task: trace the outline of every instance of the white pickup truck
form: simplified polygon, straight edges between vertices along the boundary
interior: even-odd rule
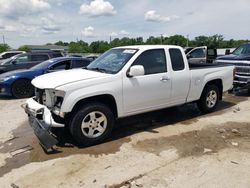
[[[199,109],[204,112],[211,112],[216,108],[218,101],[222,99],[223,93],[232,88],[234,70],[234,66],[217,65],[207,64],[195,64],[189,65],[183,49],[177,46],[162,45],[140,46],[130,46],[113,48],[107,51],[85,68],[52,73],[37,77],[32,82],[36,89],[36,93],[35,97],[28,99],[23,106],[30,119],[30,123],[34,130],[42,145],[47,149],[57,143],[57,139],[51,132],[51,127],[64,127],[68,128],[73,138],[81,145],[89,146],[103,141],[111,132],[114,125],[115,119],[124,117],[192,102],[197,102]]]

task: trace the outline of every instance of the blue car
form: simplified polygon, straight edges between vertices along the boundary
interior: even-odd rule
[[[32,79],[43,74],[62,70],[66,70],[74,68],[80,68],[88,66],[91,61],[91,59],[79,57],[59,57],[57,58],[51,59],[43,62],[29,69],[24,69],[12,71],[6,73],[0,74],[0,95],[10,96],[14,96],[16,98],[27,98],[33,96],[34,92],[34,88],[31,82]]]

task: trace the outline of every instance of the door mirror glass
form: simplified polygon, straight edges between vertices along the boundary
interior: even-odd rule
[[[11,62],[14,66],[15,65],[17,64],[17,61],[15,60]]]
[[[128,78],[129,77],[141,76],[145,74],[145,71],[143,66],[141,65],[136,65],[132,66],[127,74]]]

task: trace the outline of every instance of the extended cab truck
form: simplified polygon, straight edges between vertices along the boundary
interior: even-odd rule
[[[232,54],[227,55],[219,57],[218,57],[216,61],[217,63],[228,64],[234,65],[236,68],[236,73],[234,81],[234,87],[236,90],[241,89],[248,89],[249,94],[250,92],[250,43],[246,44],[243,44],[233,51]]]
[[[197,64],[190,67],[182,47],[159,45],[145,46],[131,46],[114,48],[108,51],[103,54],[84,69],[69,70],[45,75],[36,78],[31,82],[36,88],[36,97],[28,99],[23,106],[30,119],[30,123],[34,130],[42,145],[47,149],[57,143],[56,137],[50,131],[52,127],[67,127],[75,140],[81,145],[89,146],[103,141],[110,133],[114,125],[115,119],[182,104],[192,102],[197,102],[199,109],[204,112],[211,112],[216,108],[218,101],[222,99],[222,93],[232,88],[233,78],[233,66],[215,66],[211,64]]]

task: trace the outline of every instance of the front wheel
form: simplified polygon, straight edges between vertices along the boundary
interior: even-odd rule
[[[69,122],[69,128],[74,140],[80,145],[83,146],[89,146],[94,145],[99,143],[108,137],[112,130],[114,125],[114,116],[111,110],[105,105],[101,103],[91,103],[83,106],[74,112],[73,113]]]
[[[201,97],[197,103],[198,107],[202,112],[209,113],[215,110],[216,107],[218,103],[219,97],[219,90],[217,86],[215,85],[209,85],[207,86],[206,86],[202,93]]]
[[[32,85],[30,80],[22,79],[15,81],[12,86],[11,91],[12,89],[12,95],[16,98],[28,98],[33,96],[34,94],[34,87]]]

